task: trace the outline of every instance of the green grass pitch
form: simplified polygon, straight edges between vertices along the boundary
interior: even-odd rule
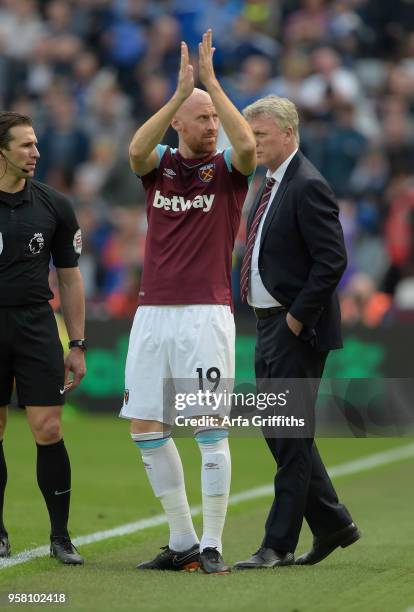
[[[164,525],[81,547],[86,562],[84,567],[63,567],[45,556],[14,567],[0,569],[0,604],[7,609],[6,594],[12,592],[36,593],[64,592],[70,601],[63,609],[101,611],[150,611],[257,612],[404,612],[414,606],[414,493],[413,460],[408,459],[336,479],[335,484],[341,498],[348,506],[363,532],[361,541],[344,550],[340,549],[319,565],[310,568],[296,567],[250,572],[234,572],[229,576],[207,576],[199,574],[137,572],[134,568],[137,563],[154,555],[168,540],[168,528]],[[128,423],[113,416],[90,416],[68,411],[64,421],[65,440],[71,457],[73,477],[72,505],[70,526],[72,537],[88,534],[159,514],[161,510],[158,501],[152,496],[137,450],[128,438]],[[15,411],[10,417],[5,443],[9,480],[6,492],[5,517],[14,553],[46,544],[48,540],[48,524],[45,507],[35,481],[35,447],[23,414]],[[270,498],[262,498],[230,506],[224,536],[225,560],[231,563],[247,557],[259,546]],[[271,483],[274,469],[272,459],[262,439],[231,439],[233,466],[232,493]],[[382,450],[411,443],[410,439],[323,439],[318,445],[327,466],[338,465]],[[200,460],[194,440],[177,440],[183,460],[190,504],[200,504]],[[309,530],[304,526],[297,554],[307,549],[311,540]],[[31,609],[46,608],[59,609],[59,604],[38,606],[26,604]],[[195,517],[197,531],[201,530],[201,517]]]

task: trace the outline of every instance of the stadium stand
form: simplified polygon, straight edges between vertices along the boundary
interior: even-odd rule
[[[127,166],[128,143],[135,128],[166,101],[175,85],[180,38],[185,38],[193,54],[203,29],[213,27],[216,48],[215,69],[228,94],[239,108],[270,92],[293,99],[300,108],[302,148],[332,185],[339,199],[350,264],[340,287],[344,320],[350,324],[363,323],[374,328],[414,308],[414,11],[409,0],[227,0],[163,0],[156,2],[148,0],[0,0],[0,107],[33,115],[41,154],[37,177],[71,196],[84,232],[84,254],[82,263],[91,317],[131,317],[135,311],[146,230],[143,189]],[[234,256],[234,285],[237,308],[238,275],[243,250],[245,228],[242,222]],[[176,142],[172,129],[164,141],[173,146]]]

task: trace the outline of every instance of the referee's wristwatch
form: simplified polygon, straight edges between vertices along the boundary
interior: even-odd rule
[[[69,349],[75,348],[79,348],[83,351],[85,351],[87,350],[87,346],[86,339],[76,339],[69,341],[68,345],[69,347]]]

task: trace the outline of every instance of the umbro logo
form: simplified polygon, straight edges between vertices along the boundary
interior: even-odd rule
[[[163,173],[163,177],[164,176],[172,179],[175,175],[176,177],[176,172],[171,169],[167,168],[165,168]]]

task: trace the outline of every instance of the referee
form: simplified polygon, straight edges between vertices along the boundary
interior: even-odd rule
[[[7,409],[15,379],[19,405],[26,408],[27,418],[37,446],[37,481],[46,503],[51,523],[50,555],[65,564],[78,565],[84,562],[71,541],[67,528],[70,501],[71,475],[69,458],[62,438],[61,417],[65,393],[78,385],[86,372],[84,328],[85,309],[83,283],[77,262],[81,251],[81,233],[71,205],[63,195],[46,185],[32,179],[39,156],[36,137],[29,117],[13,112],[0,112],[0,557],[10,557],[10,545],[3,519],[4,494],[7,480],[7,469],[3,449],[3,439],[7,418]],[[53,312],[48,302],[53,296],[48,283],[50,256],[56,266],[63,314],[70,340],[70,351],[65,362]]]

